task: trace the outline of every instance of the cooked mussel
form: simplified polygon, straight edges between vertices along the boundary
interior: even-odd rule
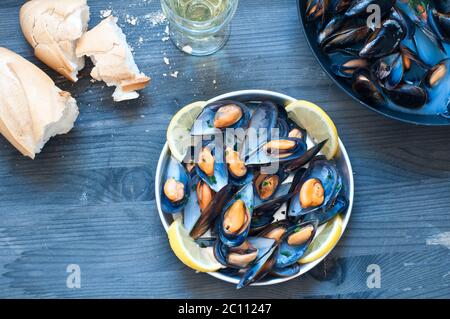
[[[211,142],[200,148],[199,152],[196,158],[196,172],[201,179],[206,182],[213,191],[217,192],[221,190],[224,186],[228,184],[228,170],[226,164],[224,160],[224,152],[222,147],[213,142]]]
[[[407,108],[416,109],[421,107],[426,104],[428,97],[427,91],[421,87],[413,84],[401,83],[394,88],[383,88],[384,93],[388,96],[390,100],[396,104]]]
[[[320,18],[323,19],[325,15],[331,0],[307,0],[306,11],[306,17],[308,21],[313,21]]]
[[[290,227],[286,232],[281,240],[278,248],[276,254],[276,261],[274,266],[277,268],[283,268],[288,267],[296,263],[303,256],[314,237],[317,229],[318,225],[317,221],[307,221],[309,222],[300,223]]]
[[[291,198],[289,206],[288,215],[294,217],[305,215],[316,210],[320,210],[325,211],[333,202],[341,190],[342,184],[341,178],[334,164],[320,156],[311,162],[309,167],[299,180],[295,190],[296,194]]]
[[[214,194],[212,199],[208,206],[201,210],[198,199],[196,197],[197,190],[193,189],[190,197],[183,214],[184,225],[192,238],[197,239],[206,233],[208,230],[213,229],[214,223],[224,207],[228,203],[235,193],[235,186],[229,183],[218,192]]]
[[[247,165],[261,165],[273,163],[278,163],[287,162],[292,160],[297,159],[305,154],[307,147],[306,143],[303,139],[288,137],[283,138],[275,139],[270,140],[262,145],[255,153],[255,154],[247,159],[246,162]]]
[[[351,78],[356,70],[361,69],[366,69],[368,65],[368,63],[366,59],[357,58],[353,58],[341,64],[334,64],[331,66],[331,70],[337,75],[341,77],[350,78]]]
[[[403,79],[405,68],[403,63],[404,61],[403,55],[399,53],[396,53],[383,57],[377,60],[373,65],[373,73],[380,81],[384,83],[384,86],[391,88],[397,86]]]
[[[249,238],[249,241],[253,246],[258,248],[259,252],[258,257],[245,273],[242,277],[236,289],[239,289],[249,285],[252,283],[262,279],[272,270],[275,263],[275,259],[274,254],[277,246],[274,240],[266,238],[260,237],[253,238]]]
[[[225,100],[212,103],[204,107],[201,113],[197,117],[191,129],[191,135],[211,135],[219,133],[224,129],[231,128],[246,128],[250,117],[250,112],[244,104],[236,101]]]
[[[325,211],[319,210],[306,214],[302,219],[303,222],[312,221],[317,221],[319,225],[325,224],[336,216],[342,213],[347,209],[348,205],[348,201],[345,197],[340,195],[335,200],[333,204]]]
[[[257,236],[260,237],[269,238],[274,240],[278,242],[282,239],[288,229],[293,225],[291,221],[284,219],[286,220],[281,220],[273,223],[269,225],[259,232]]]
[[[367,18],[373,11],[369,10],[371,5],[377,5],[380,10],[381,18],[389,14],[396,1],[397,0],[354,0],[349,6],[344,15],[347,19],[362,18]]]
[[[389,19],[383,22],[382,26],[369,36],[364,47],[360,50],[359,56],[365,58],[378,58],[390,54],[396,50],[405,36],[405,32],[399,22],[393,19]]]
[[[273,132],[277,125],[277,121],[279,112],[279,107],[274,103],[270,101],[265,101],[258,104],[250,119],[248,127],[241,152],[241,156],[246,162],[249,157],[253,156],[258,149],[262,141],[270,140]]]
[[[249,240],[244,241],[240,246],[234,247],[229,247],[225,245],[219,240],[217,240],[214,247],[214,254],[217,260],[224,266],[233,268],[238,269],[243,269],[247,268],[250,264],[256,260],[258,256],[259,250],[251,244]]]
[[[190,177],[185,169],[175,158],[171,157],[167,163],[165,169],[163,178],[164,182],[163,186],[161,190],[161,207],[164,212],[172,214],[181,211],[186,203],[189,197]]]
[[[371,105],[379,106],[385,104],[385,99],[382,93],[381,89],[369,71],[364,69],[360,69],[353,74],[352,83],[352,89],[362,100]]]
[[[438,85],[447,75],[448,77],[448,65],[450,60],[444,60],[439,63],[429,70],[425,76],[425,82],[428,87],[434,87]]]
[[[224,208],[221,215],[219,227],[219,235],[222,242],[228,246],[233,247],[241,245],[245,240],[249,231],[250,227],[253,210],[253,188],[251,182],[241,188]]]
[[[371,32],[367,25],[363,25],[358,27],[351,26],[341,29],[333,34],[328,40],[324,39],[323,44],[323,50],[328,53],[343,49],[346,49],[360,43],[363,43],[368,36]]]

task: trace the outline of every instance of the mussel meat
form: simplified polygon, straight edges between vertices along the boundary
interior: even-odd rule
[[[312,221],[310,222],[306,222],[294,225],[287,229],[283,237],[280,241],[280,243],[276,253],[276,257],[275,268],[283,268],[288,267],[296,263],[303,256],[314,237],[317,229],[318,225],[317,221]]]
[[[224,186],[228,184],[228,170],[226,164],[224,160],[224,154],[223,147],[217,145],[213,142],[212,142],[200,148],[199,154],[197,156],[196,161],[196,172],[201,179],[208,184],[211,189],[216,192],[220,191]]]
[[[224,129],[231,128],[246,128],[250,117],[250,112],[246,106],[240,102],[224,100],[226,101],[218,101],[205,106],[202,111],[197,117],[191,129],[191,135],[211,135],[219,133]]]
[[[313,21],[319,18],[323,19],[330,3],[330,0],[308,0],[306,8],[306,17],[308,21]]]
[[[320,156],[311,162],[311,163],[307,171],[301,177],[296,188],[296,194],[291,198],[288,213],[289,216],[294,217],[306,215],[308,213],[318,210],[326,211],[333,202],[339,193],[342,187],[342,180],[334,164]]]
[[[252,245],[259,248],[259,254],[256,260],[246,272],[242,277],[238,285],[237,284],[237,289],[240,289],[249,285],[265,277],[272,270],[275,263],[275,258],[274,253],[277,247],[277,246],[274,240],[261,237],[253,238],[248,238]],[[256,245],[259,244],[259,246]]]
[[[231,200],[225,207],[222,212],[219,227],[219,235],[222,242],[227,246],[234,247],[241,245],[245,240],[249,231],[250,227],[253,210],[253,187],[251,183],[244,186]]]
[[[166,213],[172,214],[181,211],[186,203],[189,197],[190,177],[185,169],[175,158],[171,157],[167,163],[165,168],[164,177],[164,182],[163,186],[161,190],[161,202],[162,210]]]

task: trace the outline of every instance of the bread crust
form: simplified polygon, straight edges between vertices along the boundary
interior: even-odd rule
[[[77,74],[84,66],[84,59],[76,57],[75,50],[77,41],[87,29],[87,25],[89,18],[89,8],[87,5],[87,0],[32,0],[25,3],[20,10],[20,24],[24,35],[27,40],[34,49],[35,54],[41,61],[73,82],[77,82]]]
[[[117,19],[110,15],[93,28],[84,34],[78,42],[76,52],[78,58],[85,55],[91,57],[95,65],[91,72],[91,76],[96,80],[106,82],[108,86],[116,86],[117,88],[113,96],[115,101],[120,101],[138,97],[138,93],[130,94],[137,90],[143,89],[152,80],[147,76],[140,72],[134,61],[131,50],[126,41],[126,37],[116,23]]]
[[[63,91],[56,87],[53,81],[41,70],[33,64],[12,51],[0,47],[0,133],[15,147],[24,155],[33,159],[49,138],[57,134],[67,133],[72,127],[78,115],[78,108],[75,101],[68,92]]]

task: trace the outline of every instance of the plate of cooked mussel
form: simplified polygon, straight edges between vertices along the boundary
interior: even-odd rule
[[[450,0],[300,0],[298,3],[299,13],[308,42],[321,66],[341,88],[364,105],[389,117],[411,123],[429,125],[450,125]]]
[[[336,245],[345,231],[352,210],[354,187],[351,163],[332,120],[320,107],[310,102],[296,99],[279,93],[260,90],[246,90],[225,94],[204,102],[194,102],[180,109],[171,120],[167,130],[167,141],[160,155],[155,181],[155,195],[160,218],[167,233],[171,249],[180,261],[197,272],[206,272],[222,280],[235,284],[240,288],[252,285],[265,285],[278,283],[303,275],[326,257]]]

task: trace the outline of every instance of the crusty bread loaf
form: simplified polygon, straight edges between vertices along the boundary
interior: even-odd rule
[[[90,74],[94,79],[104,81],[109,86],[117,86],[113,95],[114,101],[120,101],[134,99],[140,95],[135,91],[143,88],[150,82],[150,78],[140,72],[135,62],[130,48],[126,41],[125,35],[117,24],[117,19],[112,16],[109,16],[92,29],[85,33],[78,42],[76,52],[78,58],[86,55],[90,57],[95,65]]]
[[[45,143],[53,136],[59,134],[64,134],[70,131],[78,115],[78,108],[75,101],[68,92],[63,91],[56,87],[53,81],[41,70],[33,64],[12,51],[0,47],[0,133],[24,155],[34,159],[36,153],[40,152]]]
[[[76,45],[77,41],[87,29],[89,18],[89,8],[87,5],[87,0],[32,0],[25,3],[20,10],[20,22],[23,33],[27,40],[34,48],[35,54],[38,58],[50,67],[72,81],[76,83],[78,71],[84,67],[85,62],[83,57],[77,57],[75,53]]]

